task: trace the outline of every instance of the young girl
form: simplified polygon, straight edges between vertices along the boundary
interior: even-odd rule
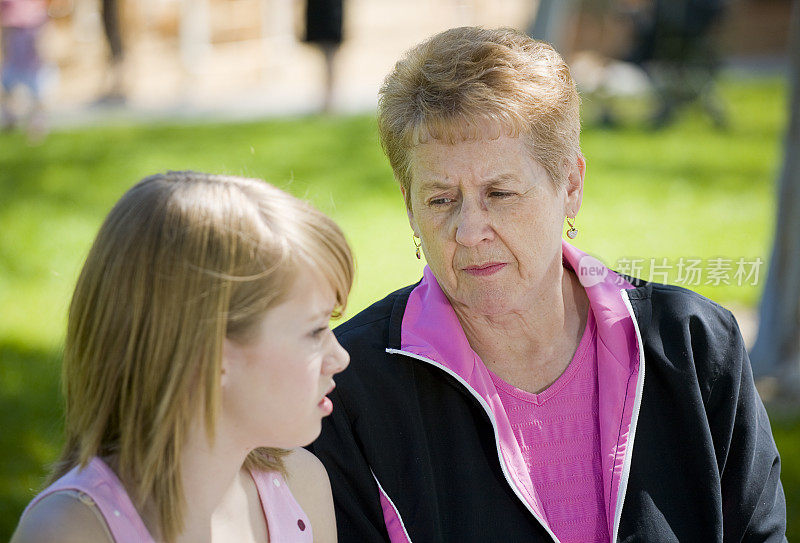
[[[345,368],[350,360],[329,329],[329,319],[342,311],[353,280],[353,259],[338,225],[310,205],[259,180],[174,171],[144,179],[126,193],[105,220],[84,265],[70,306],[63,371],[66,406],[66,444],[46,489],[27,506],[12,541],[164,542],[327,542],[336,540],[330,486],[324,469],[314,456],[298,447],[312,442],[320,432],[321,420],[334,408],[326,396],[334,387],[333,376]]]

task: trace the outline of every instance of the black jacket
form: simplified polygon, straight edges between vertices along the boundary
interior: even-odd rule
[[[452,375],[404,355],[386,353],[386,347],[400,349],[401,321],[413,285],[391,294],[335,329],[336,337],[351,354],[351,366],[336,379],[333,414],[324,421],[321,437],[309,447],[325,464],[332,483],[340,542],[389,541],[378,486],[391,499],[411,542],[529,542],[554,540],[514,493],[503,474],[496,450],[493,424],[477,400]],[[649,283],[627,292],[643,342],[646,370],[630,471],[618,532],[618,541],[689,542],[785,541],[786,503],[779,478],[780,461],[765,410],[755,389],[747,354],[734,317],[721,306],[683,288]]]

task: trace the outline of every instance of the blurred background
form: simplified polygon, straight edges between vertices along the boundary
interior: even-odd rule
[[[126,189],[142,177],[159,171],[185,169],[259,177],[312,201],[341,224],[354,248],[358,275],[346,317],[388,293],[418,279],[424,264],[416,259],[400,193],[378,143],[374,114],[380,82],[405,50],[439,30],[460,25],[511,26],[553,43],[569,62],[583,98],[583,150],[589,165],[576,245],[620,271],[697,290],[733,310],[745,335],[783,459],[782,475],[790,515],[789,540],[800,534],[800,344],[797,338],[800,266],[800,187],[798,99],[800,10],[792,0],[131,0],[0,0],[0,64],[3,80],[0,144],[0,541],[9,538],[23,508],[36,493],[61,444],[60,352],[69,298],[84,257],[105,214]],[[767,348],[782,343],[790,346],[775,354]]]
[[[211,113],[244,116],[314,112],[324,100],[324,57],[313,42],[306,42],[305,0],[33,0],[15,0],[19,3],[40,2],[47,5],[48,20],[38,36],[43,64],[43,95],[55,121],[65,122],[95,113],[99,120],[110,111],[92,111],[92,107],[125,104],[140,120],[142,112],[154,115]],[[342,39],[335,58],[333,109],[339,112],[372,111],[380,81],[405,49],[439,30],[460,25],[509,26],[533,31],[555,44],[566,58],[599,61],[628,58],[643,41],[639,35],[656,3],[666,5],[667,16],[686,20],[665,23],[690,27],[695,19],[714,19],[699,24],[698,32],[709,32],[722,60],[739,67],[768,73],[785,66],[791,0],[678,0],[671,2],[648,0],[568,0],[544,3],[551,6],[536,23],[538,0],[346,0],[342,12]],[[682,13],[686,5],[700,5]]]

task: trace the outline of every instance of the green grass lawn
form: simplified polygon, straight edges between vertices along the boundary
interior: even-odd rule
[[[24,505],[40,486],[47,466],[55,457],[61,440],[61,415],[58,385],[59,353],[69,296],[82,260],[105,213],[126,189],[143,176],[168,169],[188,169],[259,177],[313,201],[342,225],[355,250],[358,272],[348,314],[420,276],[400,195],[377,142],[376,124],[370,115],[340,118],[304,118],[237,124],[157,125],[92,128],[55,132],[39,147],[28,147],[21,135],[0,134],[0,451],[0,541],[8,538]],[[726,81],[722,87],[733,119],[730,130],[717,133],[703,117],[692,114],[670,129],[654,133],[632,126],[609,131],[587,126],[582,139],[588,166],[583,207],[578,217],[578,245],[612,266],[641,265],[643,278],[649,278],[651,260],[667,266],[667,279],[676,283],[679,259],[700,259],[704,272],[699,285],[687,285],[724,304],[754,307],[761,291],[751,277],[740,286],[734,275],[738,258],[748,262],[768,258],[773,223],[775,179],[781,153],[780,139],[785,123],[785,89],[780,79]],[[784,456],[784,482],[791,507],[800,497],[800,418],[788,414],[775,421],[775,435]],[[710,262],[714,257],[729,265],[727,284],[708,284]],[[800,516],[791,518],[790,533],[800,537]],[[759,282],[767,270],[761,266]]]

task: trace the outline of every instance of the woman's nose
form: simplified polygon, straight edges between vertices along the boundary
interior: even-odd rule
[[[456,217],[456,240],[459,244],[469,247],[474,246],[485,240],[490,239],[493,234],[488,215],[488,211],[482,203],[464,199]]]

